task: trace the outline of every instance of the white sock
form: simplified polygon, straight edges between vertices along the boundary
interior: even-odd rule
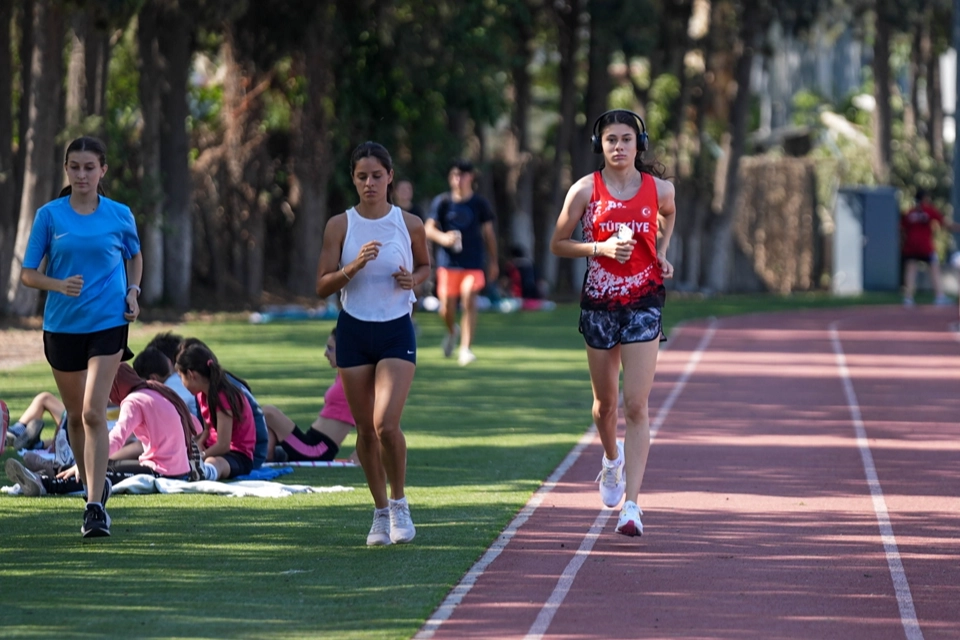
[[[604,454],[603,458],[603,462],[606,467],[610,468],[615,467],[619,465],[622,457],[618,454],[617,458],[613,460],[609,460]]]
[[[406,497],[404,497],[398,500],[389,499],[389,505],[392,506],[396,505],[405,504],[407,503]]]
[[[389,507],[381,509],[375,509],[375,516],[379,515],[380,516],[390,515],[389,514]]]
[[[220,477],[216,467],[212,464],[208,462],[204,462],[203,465],[204,475],[206,480],[216,481]]]

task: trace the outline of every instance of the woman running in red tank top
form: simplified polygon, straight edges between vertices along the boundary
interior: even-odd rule
[[[588,265],[581,296],[580,332],[584,335],[594,396],[593,415],[605,453],[599,476],[601,500],[608,508],[622,507],[615,532],[631,536],[642,535],[641,511],[637,503],[650,447],[648,398],[653,382],[662,327],[661,312],[665,298],[663,279],[673,277],[673,267],[666,258],[675,223],[674,187],[640,161],[647,142],[644,121],[631,111],[615,110],[601,115],[594,124],[593,151],[604,154],[601,170],[581,178],[569,189],[551,241],[551,251],[561,257],[587,257]],[[623,393],[626,430],[624,442],[617,441],[617,415],[621,365],[624,373]],[[571,239],[577,224],[582,224],[583,242]]]

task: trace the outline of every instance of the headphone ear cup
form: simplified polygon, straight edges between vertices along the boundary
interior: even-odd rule
[[[602,142],[599,136],[594,135],[591,137],[591,141],[592,149],[594,154],[602,154]]]
[[[638,148],[640,152],[645,152],[648,148],[648,135],[644,130],[641,134],[638,140]]]

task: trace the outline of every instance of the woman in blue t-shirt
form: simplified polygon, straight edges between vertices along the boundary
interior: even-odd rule
[[[87,502],[81,533],[85,537],[110,536],[110,519],[104,508],[112,487],[106,477],[109,448],[106,413],[110,390],[121,360],[132,355],[127,348],[128,325],[139,316],[138,297],[142,272],[142,259],[135,221],[129,207],[105,197],[100,183],[107,170],[105,145],[96,138],[80,137],[68,145],[64,164],[69,184],[60,195],[37,212],[22,266],[21,281],[25,286],[47,291],[43,327],[44,350],[68,414],[68,433],[78,466],[79,478],[86,488]]]

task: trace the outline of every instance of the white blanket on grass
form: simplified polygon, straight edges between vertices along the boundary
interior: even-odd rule
[[[166,478],[159,478],[145,474],[132,476],[114,485],[111,494],[145,494],[160,493],[164,494],[187,493],[201,493],[241,497],[249,497],[280,498],[303,493],[329,493],[347,491],[351,491],[355,488],[337,485],[320,487],[305,485],[296,485],[284,484],[272,481],[250,480],[229,482],[207,481],[190,482]],[[2,492],[12,495],[21,495],[19,484],[12,487],[1,487]]]

